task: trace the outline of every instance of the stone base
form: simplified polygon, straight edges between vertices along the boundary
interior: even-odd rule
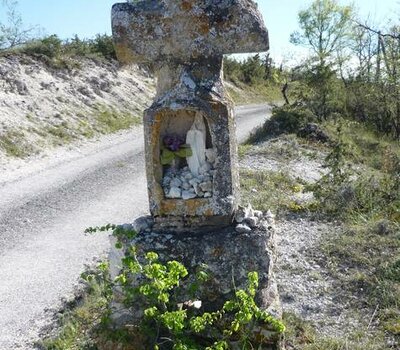
[[[152,251],[158,253],[161,262],[175,260],[182,263],[189,270],[189,276],[195,276],[198,269],[203,263],[207,265],[206,270],[211,278],[205,284],[201,291],[201,311],[215,311],[221,308],[226,300],[231,299],[234,295],[234,289],[246,289],[248,280],[246,275],[252,271],[257,271],[259,275],[259,287],[256,297],[257,305],[278,319],[282,317],[277,287],[273,272],[273,265],[275,258],[274,228],[270,221],[263,220],[249,233],[238,233],[232,226],[214,231],[189,235],[155,232],[151,228],[152,218],[144,217],[136,220],[132,227],[140,233],[121,250],[113,248],[111,255],[111,273],[116,277],[123,252],[132,246],[136,247],[138,258],[142,257],[147,252]],[[124,308],[116,290],[116,298],[113,304],[113,310],[112,319],[117,327],[137,325],[144,314],[140,302],[129,309]],[[190,300],[195,300],[189,295],[181,295],[179,302],[183,303]],[[278,345],[274,345],[265,349],[278,349]]]
[[[219,231],[231,226],[233,220],[232,216],[212,216],[208,217],[194,216],[181,217],[175,216],[167,216],[165,217],[155,217],[153,226],[152,231],[160,233],[183,234],[189,235],[198,234],[203,234],[209,232],[214,232],[217,230]]]

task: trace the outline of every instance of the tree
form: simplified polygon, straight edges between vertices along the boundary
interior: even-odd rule
[[[352,6],[341,6],[334,0],[315,0],[307,9],[299,12],[298,16],[301,32],[298,31],[291,34],[290,41],[295,44],[308,46],[315,54],[321,67],[325,66],[330,57],[341,48],[345,45],[345,41],[349,34],[351,26],[352,10]]]
[[[1,5],[6,11],[6,23],[0,23],[0,50],[12,48],[18,46],[27,42],[31,38],[33,31],[37,28],[33,27],[24,27],[21,15],[17,12],[18,2],[15,0],[2,0]]]
[[[342,74],[345,51],[345,45],[350,35],[350,30],[352,23],[352,7],[348,6],[341,6],[334,0],[315,0],[307,9],[300,11],[298,17],[299,21],[300,31],[292,33],[290,40],[293,44],[304,45],[310,48],[314,54],[311,60],[306,63],[307,67],[304,79],[307,89],[307,93],[302,93],[302,98],[307,105],[319,119],[327,119],[332,113],[337,111],[343,103],[340,96],[337,75],[335,68],[338,68]]]

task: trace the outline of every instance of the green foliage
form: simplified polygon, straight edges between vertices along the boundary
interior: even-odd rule
[[[23,41],[24,42],[4,50],[3,53],[11,52],[22,53],[28,55],[41,57],[51,66],[55,68],[69,68],[64,66],[72,63],[67,60],[76,59],[81,57],[98,58],[102,58],[108,60],[112,60],[116,59],[116,55],[113,43],[112,36],[98,34],[92,39],[80,39],[76,34],[72,39],[62,40],[56,35],[52,35],[41,38]],[[75,64],[75,68],[79,68],[79,66]]]
[[[340,6],[336,0],[315,0],[309,7],[299,13],[299,21],[300,31],[292,34],[291,41],[296,44],[304,45],[312,49],[313,55],[306,62],[291,70],[290,78],[285,88],[285,92],[289,91],[289,100],[294,98],[294,104],[305,106],[313,112],[320,120],[334,119],[338,116],[354,119],[383,134],[392,137],[396,140],[400,140],[400,106],[398,102],[400,81],[399,66],[400,25],[394,25],[387,29],[382,28],[374,29],[367,24],[356,24],[366,22],[360,19],[354,22],[354,9],[350,6]]]
[[[28,156],[36,151],[34,147],[28,143],[23,132],[15,130],[11,130],[4,133],[5,134],[0,134],[0,148],[9,156],[19,158],[23,158]]]
[[[117,285],[122,291],[126,307],[139,302],[144,311],[141,328],[141,332],[146,335],[149,349],[193,349],[217,350],[229,349],[232,341],[239,342],[242,349],[252,349],[259,346],[269,339],[273,334],[277,337],[284,332],[284,325],[264,311],[259,309],[254,300],[258,286],[258,275],[255,271],[248,274],[248,285],[245,290],[237,289],[233,298],[225,302],[221,309],[213,312],[201,312],[201,300],[193,301],[182,300],[182,295],[197,294],[201,292],[200,286],[211,278],[204,267],[200,267],[195,276],[194,284],[188,282],[188,271],[181,263],[174,261],[160,262],[158,254],[154,252],[148,252],[142,257],[137,255],[136,248],[132,247],[126,252],[122,262],[122,271],[113,282],[106,276],[102,275],[103,283],[109,286],[108,291]],[[113,235],[118,238],[117,248],[122,248],[124,240],[132,238],[135,234],[130,225],[119,226],[109,224],[102,227],[87,228],[86,233],[102,232],[113,229]],[[93,275],[87,275],[86,279],[93,280]],[[266,330],[268,335],[263,335],[262,330]]]
[[[280,76],[279,70],[274,67],[272,61],[269,56],[263,57],[256,55],[241,61],[227,57],[224,58],[224,63],[223,68],[225,80],[231,82],[233,86],[228,86],[228,90],[230,95],[237,104],[258,103],[267,101],[272,102],[281,100],[280,89],[280,84],[276,77]]]
[[[15,0],[2,0],[0,3],[0,9],[4,9],[5,17],[5,22],[0,22],[0,52],[7,49],[13,48],[19,45],[25,44],[31,37],[36,28],[34,27],[25,27],[23,23],[22,18],[18,10],[18,2]]]
[[[397,145],[393,150],[390,146],[378,147],[379,142],[370,140],[370,134],[362,134],[362,128],[353,130],[354,125],[343,122],[337,126],[336,142],[332,146],[331,151],[325,159],[325,165],[329,171],[312,188],[321,206],[320,209],[329,214],[338,216],[347,220],[360,220],[360,218],[372,218],[376,220],[386,219],[395,222],[400,222],[399,210],[400,206],[400,153]],[[350,160],[364,163],[362,171],[357,171],[354,166],[350,166]],[[349,138],[349,132],[359,135],[353,138]],[[379,159],[379,163],[374,159]]]
[[[112,133],[120,130],[127,129],[135,125],[140,124],[141,118],[131,113],[126,111],[124,112],[118,111],[113,108],[109,108],[105,106],[100,106],[100,104],[97,108],[97,112],[95,112],[95,118],[97,123],[96,128],[99,131],[103,133]]]
[[[59,39],[57,35],[52,35],[41,39],[32,41],[26,44],[23,49],[23,52],[29,55],[42,55],[47,57],[51,59],[58,57],[61,53],[62,49],[62,43],[61,39]]]
[[[113,37],[105,34],[103,35],[98,34],[95,38],[91,40],[87,40],[87,45],[89,48],[89,52],[93,54],[96,54],[107,59],[116,59],[116,54],[113,42]]]
[[[266,120],[262,127],[255,130],[250,136],[246,142],[248,144],[252,144],[261,142],[275,136],[285,133],[289,134],[292,133],[297,133],[299,129],[307,123],[315,121],[315,117],[307,108],[297,107],[286,105],[282,107],[275,108],[270,119]]]
[[[296,32],[291,35],[291,42],[295,44],[301,44],[310,47],[318,58],[320,67],[325,67],[326,63],[340,48],[344,46],[346,38],[349,36],[351,28],[352,10],[351,6],[340,6],[336,0],[314,0],[307,10],[300,11],[298,16],[301,32]]]
[[[161,156],[160,160],[162,165],[171,165],[173,162],[177,157],[182,158],[186,158],[192,156],[192,151],[189,145],[182,145],[179,150],[175,151],[172,151],[165,147],[162,148],[161,152]]]

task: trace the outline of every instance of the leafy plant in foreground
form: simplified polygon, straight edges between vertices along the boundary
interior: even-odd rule
[[[189,282],[189,273],[185,266],[177,261],[160,262],[157,252],[148,252],[142,257],[138,255],[135,247],[131,247],[124,255],[121,272],[114,280],[109,282],[113,288],[118,287],[123,291],[125,307],[129,307],[139,302],[144,311],[144,315],[141,321],[141,331],[148,340],[148,348],[159,349],[188,350],[218,350],[231,349],[233,343],[240,344],[240,349],[253,349],[260,348],[264,344],[273,344],[285,330],[284,325],[257,306],[254,300],[258,286],[258,272],[252,272],[248,273],[248,284],[246,289],[235,290],[234,297],[226,301],[220,309],[212,312],[202,312],[202,300],[185,300],[183,296],[192,295],[196,297],[201,297],[201,286],[211,278],[204,268],[199,268],[196,273],[195,282]],[[124,240],[132,238],[136,233],[128,226],[118,226],[110,224],[102,227],[86,229],[89,233],[112,230],[118,241],[116,247],[121,249]]]

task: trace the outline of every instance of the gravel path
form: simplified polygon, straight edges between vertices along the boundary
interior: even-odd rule
[[[131,222],[148,211],[146,182],[144,169],[143,134],[140,129],[105,138],[96,143],[88,143],[68,152],[69,147],[63,148],[45,158],[33,157],[24,162],[9,162],[1,173],[0,191],[0,350],[33,349],[32,342],[38,339],[40,328],[52,323],[51,310],[61,307],[61,300],[73,295],[80,274],[85,264],[89,264],[106,252],[109,246],[108,238],[104,235],[85,236],[82,232],[86,227],[104,224],[108,222],[118,223]],[[271,109],[265,105],[241,107],[238,113],[238,139],[243,141],[248,130],[263,122]]]

